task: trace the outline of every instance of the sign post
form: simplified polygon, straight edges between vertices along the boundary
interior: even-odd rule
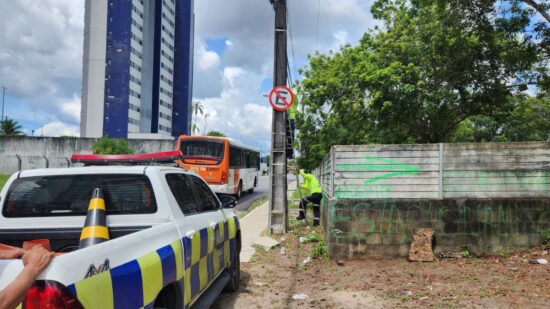
[[[281,111],[286,111],[291,107],[294,102],[294,95],[292,91],[289,87],[283,86],[275,86],[271,91],[269,95],[269,101],[274,110]]]
[[[287,58],[287,9],[286,4],[287,0],[271,0],[275,13],[274,40],[275,38],[274,73],[273,79],[274,83],[274,90],[270,96],[270,103],[273,107],[272,128],[270,179],[270,187],[269,230],[270,234],[281,234],[286,233],[288,226],[287,184],[287,163],[286,150],[287,146],[286,135],[286,109],[292,104],[292,100],[287,94],[291,94],[279,86],[287,86],[287,71],[288,67]]]

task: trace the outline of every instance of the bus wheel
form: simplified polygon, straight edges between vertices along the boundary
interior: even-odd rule
[[[235,197],[238,201],[241,198],[242,194],[242,182],[239,182],[238,190],[236,194],[235,193]]]
[[[248,193],[253,193],[255,189],[256,186],[257,188],[257,179],[255,178],[253,187],[248,190]]]

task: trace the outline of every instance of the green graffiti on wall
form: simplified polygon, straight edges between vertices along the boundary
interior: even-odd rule
[[[544,171],[444,171],[443,176],[443,192],[464,192],[487,191],[546,191],[550,190],[550,172]]]
[[[378,181],[408,175],[419,173],[422,170],[418,167],[394,160],[386,158],[364,156],[364,163],[354,164],[342,164],[336,165],[336,169],[343,170],[355,170],[373,172],[382,172],[383,174],[370,178],[366,179],[362,185],[338,185],[336,189],[336,198],[390,198],[392,191],[392,185],[382,184],[378,184],[365,188],[364,185],[370,185]],[[359,187],[362,191],[356,191]]]

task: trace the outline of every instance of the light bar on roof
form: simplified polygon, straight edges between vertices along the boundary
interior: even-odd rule
[[[113,155],[75,154],[71,156],[71,163],[83,163],[86,165],[102,165],[125,164],[133,164],[156,163],[172,163],[182,158],[182,154],[179,150],[174,151],[151,153],[135,154]]]

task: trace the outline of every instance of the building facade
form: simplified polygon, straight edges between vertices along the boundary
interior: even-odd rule
[[[84,45],[82,103],[81,116],[81,137],[98,137],[105,136],[117,138],[143,137],[170,138],[178,136],[183,133],[189,134],[191,114],[189,110],[192,96],[193,48],[194,19],[193,8],[193,0],[86,0]]]

